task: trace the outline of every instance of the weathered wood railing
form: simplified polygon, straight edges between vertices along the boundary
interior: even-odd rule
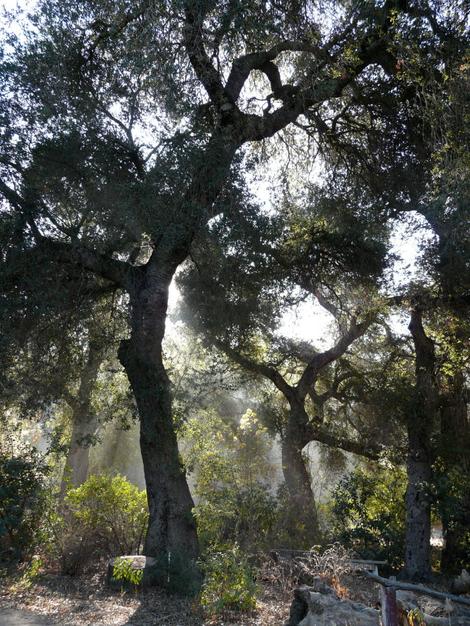
[[[364,574],[370,579],[380,584],[381,593],[382,615],[383,626],[399,626],[399,614],[397,605],[396,592],[398,590],[410,591],[445,601],[449,601],[466,606],[470,606],[470,598],[463,597],[448,593],[442,592],[420,585],[398,581],[394,578],[385,578],[380,576],[375,572],[364,571]]]
[[[387,578],[383,577],[378,574],[378,566],[383,565],[387,565],[387,561],[382,561],[351,559],[352,564],[366,576],[380,585],[380,599],[382,619],[382,626],[400,626],[400,614],[397,600],[396,591],[399,590],[409,591],[438,599],[444,601],[449,601],[466,606],[470,607],[470,598],[448,593],[438,591],[422,585],[398,581],[393,577]],[[280,555],[288,558],[292,558],[302,556],[308,557],[309,552],[297,550],[279,549],[274,552]],[[439,618],[434,618],[433,623],[438,624],[445,623],[452,623],[444,619],[444,622]],[[459,621],[455,623],[467,623]]]

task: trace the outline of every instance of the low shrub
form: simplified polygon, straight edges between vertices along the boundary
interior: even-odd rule
[[[434,465],[434,485],[437,513],[442,521],[446,543],[442,553],[441,568],[448,574],[458,574],[470,564],[470,495],[469,491],[470,477],[470,466],[462,464],[449,467],[439,458]]]
[[[124,558],[117,558],[114,562],[112,576],[113,579],[117,581],[122,581],[126,583],[130,583],[131,585],[138,586],[142,584],[143,578],[143,569],[137,569],[133,567],[131,562]]]
[[[146,492],[131,483],[121,475],[112,476],[106,475],[91,475],[82,485],[68,491],[65,500],[66,505],[70,513],[86,534],[92,534],[100,547],[105,554],[139,554],[148,520],[148,512]]]
[[[202,587],[201,604],[205,611],[211,615],[221,613],[228,610],[249,611],[256,608],[257,585],[254,579],[254,573],[246,557],[237,545],[225,551],[214,552],[208,555],[203,564],[205,579]]]
[[[140,553],[148,521],[148,511],[146,494],[121,475],[111,476],[103,474],[90,476],[81,486],[68,490],[59,511],[52,506],[49,510],[47,524],[49,531],[49,545],[53,554],[61,559],[63,572],[72,575],[77,573],[94,558],[134,554]]]
[[[49,469],[42,455],[34,448],[24,448],[13,456],[0,450],[0,546],[1,556],[3,560],[24,559],[33,551],[38,540],[38,530],[45,505],[45,483]]]
[[[216,485],[211,492],[207,492],[195,508],[195,512],[201,544],[205,547],[211,548],[227,545],[238,544],[244,549],[264,548],[269,544],[269,540],[276,517],[276,501],[265,484],[259,483],[248,486],[242,486],[234,484]]]

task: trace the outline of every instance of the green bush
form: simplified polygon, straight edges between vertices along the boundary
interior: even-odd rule
[[[239,547],[235,545],[231,550],[216,552],[208,555],[203,565],[205,576],[201,597],[201,604],[207,613],[212,615],[220,613],[226,610],[249,611],[255,609],[257,588],[254,578],[252,569],[249,564],[246,557],[241,551]]]
[[[35,547],[38,537],[38,531],[45,504],[45,482],[48,471],[48,467],[42,455],[34,448],[25,448],[14,456],[10,456],[6,453],[0,451],[0,547],[2,559],[19,559],[26,558]]]
[[[372,470],[357,468],[342,480],[333,492],[332,505],[334,539],[350,547],[361,557],[367,559],[387,560],[392,569],[399,569],[403,562],[405,534],[405,508],[406,474],[404,468],[377,466]]]
[[[253,411],[247,411],[238,423],[225,420],[214,411],[207,411],[203,419],[193,418],[186,423],[183,433],[186,444],[184,452],[185,467],[195,475],[195,494],[198,501],[195,511],[201,545],[205,548],[217,549],[238,543],[243,549],[257,549],[266,547],[276,516],[277,503],[270,490],[269,479],[272,468],[269,461],[270,438]]]
[[[51,498],[46,525],[49,534],[48,543],[51,556],[59,558],[62,562],[62,572],[73,575],[77,573],[94,558],[134,554],[140,553],[148,521],[148,511],[146,494],[121,475],[111,476],[103,474],[90,476],[80,487],[69,489],[61,506],[57,508],[57,496]]]
[[[233,484],[216,485],[211,493],[207,492],[204,499],[199,502],[195,509],[195,516],[197,521],[200,540],[203,546],[214,548],[238,543],[244,549],[262,548],[266,546],[276,518],[276,501],[265,484],[260,482],[249,487]]]
[[[470,475],[470,468],[462,465],[456,465],[450,468],[439,458],[434,466],[434,484],[437,513],[442,521],[445,530],[451,534],[452,540],[447,542],[446,547],[442,555],[442,565],[446,573],[457,574],[463,569],[468,568],[470,561],[470,497],[469,493]]]
[[[137,569],[133,567],[131,562],[124,558],[116,558],[113,567],[112,578],[117,581],[123,581],[135,586],[142,584],[143,578],[143,569]]]
[[[114,555],[139,554],[148,520],[148,511],[146,493],[121,476],[97,475],[91,475],[82,485],[67,492],[65,502],[70,514],[78,524],[78,528],[87,536],[92,535],[105,554]]]

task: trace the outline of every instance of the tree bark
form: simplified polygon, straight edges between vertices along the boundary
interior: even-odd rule
[[[144,548],[144,555],[161,558],[165,564],[178,558],[194,565],[199,553],[196,527],[192,512],[193,502],[180,460],[177,439],[173,424],[170,382],[163,363],[162,349],[168,301],[168,288],[178,263],[170,267],[161,267],[153,259],[143,268],[131,297],[132,329],[130,339],[121,342],[119,358],[127,373],[138,407],[140,419],[140,443],[146,483],[149,512],[149,523]]]
[[[281,453],[283,474],[288,493],[291,512],[295,515],[295,519],[301,526],[301,534],[310,547],[320,540],[316,504],[311,482],[311,477],[303,452],[304,448],[312,439],[305,435],[303,426],[304,416],[292,410],[289,413],[287,424],[281,439]]]
[[[431,572],[431,550],[430,546],[431,528],[431,510],[429,493],[429,488],[432,477],[431,466],[421,430],[408,425],[409,448],[407,466],[408,485],[406,495],[406,539],[405,568],[407,576],[413,581],[427,580]]]
[[[72,410],[72,433],[61,484],[61,493],[63,497],[68,487],[77,487],[84,483],[88,474],[90,447],[92,443],[91,439],[96,433],[98,426],[98,419],[91,406],[92,393],[104,355],[103,346],[95,340],[90,339],[89,344],[87,360],[81,375],[79,390],[76,398],[70,398],[68,402]]]
[[[147,265],[131,268],[126,279],[126,288],[130,296],[131,335],[129,339],[121,342],[118,356],[126,372],[138,406],[140,422],[140,440],[149,509],[149,522],[144,548],[144,555],[157,557],[168,565],[172,563],[167,582],[172,575],[189,577],[196,585],[200,577],[196,564],[199,554],[196,526],[192,511],[194,505],[180,459],[176,434],[173,422],[170,383],[163,361],[162,344],[165,333],[169,287],[178,267],[188,256],[194,236],[213,217],[214,205],[227,179],[233,158],[240,144],[233,140],[232,130],[217,129],[205,150],[195,162],[190,183],[179,203],[178,220],[170,221],[164,231],[153,243],[153,252]]]
[[[408,414],[407,430],[408,434],[408,447],[407,470],[408,484],[406,496],[406,527],[405,572],[409,578],[416,581],[429,579],[431,572],[431,501],[429,491],[432,478],[431,431],[438,407],[438,396],[435,375],[435,354],[433,341],[426,336],[422,323],[422,315],[420,309],[414,308],[411,313],[409,328],[413,339],[416,357],[416,378],[415,395],[412,408]]]

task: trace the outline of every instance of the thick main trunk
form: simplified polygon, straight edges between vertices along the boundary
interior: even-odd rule
[[[140,441],[146,484],[149,509],[149,524],[143,552],[148,556],[158,556],[176,554],[186,557],[190,560],[196,560],[198,556],[198,544],[195,524],[192,511],[194,505],[180,460],[177,440],[173,424],[169,383],[163,364],[152,364],[140,354],[131,340],[122,344],[120,352],[121,361],[125,368],[133,390],[139,410],[140,420]]]
[[[86,480],[88,473],[90,448],[98,427],[98,419],[91,406],[92,394],[98,375],[99,369],[104,356],[103,345],[90,339],[87,360],[81,375],[80,384],[77,396],[69,401],[72,411],[72,432],[61,484],[61,494],[64,495],[67,488],[80,486]]]
[[[233,158],[240,144],[233,140],[230,129],[219,129],[208,143],[204,153],[194,160],[194,170],[191,174],[191,182],[173,209],[177,219],[170,220],[155,241],[151,258],[144,267],[135,268],[128,283],[131,308],[131,338],[120,343],[119,358],[126,371],[138,406],[140,421],[140,440],[149,509],[149,523],[144,550],[146,555],[155,556],[171,564],[168,574],[169,579],[175,570],[184,571],[195,581],[199,576],[195,565],[199,552],[195,521],[192,514],[193,502],[180,460],[176,435],[173,422],[170,383],[163,362],[162,351],[168,302],[168,289],[177,268],[186,259],[195,234],[212,218],[214,204],[222,189],[229,172]]]
[[[319,529],[315,499],[311,483],[311,478],[303,452],[303,448],[310,441],[302,436],[302,427],[301,420],[296,419],[295,414],[291,413],[288,419],[288,423],[281,441],[282,469],[289,497],[291,513],[300,523],[304,540],[312,545],[319,541]]]
[[[171,572],[175,573],[178,568],[187,572],[194,571],[197,576],[195,565],[199,552],[195,521],[192,514],[193,502],[180,459],[176,435],[173,422],[170,383],[162,359],[162,341],[164,336],[169,284],[173,272],[156,269],[149,266],[141,285],[131,300],[132,308],[132,328],[131,339],[121,342],[119,358],[126,371],[138,406],[140,421],[140,443],[145,476],[149,511],[149,523],[144,548],[144,554],[158,558],[161,563],[171,564]]]
[[[431,532],[431,505],[429,492],[432,475],[431,465],[427,447],[418,433],[413,432],[413,428],[408,428],[409,450],[407,464],[408,485],[406,495],[406,538],[405,567],[407,576],[413,580],[425,580],[429,578],[431,570],[431,548],[430,544]]]
[[[405,567],[406,575],[413,580],[427,580],[431,573],[431,506],[430,489],[432,478],[431,432],[437,416],[438,396],[435,375],[435,354],[433,341],[426,336],[422,323],[422,315],[420,309],[415,309],[411,312],[410,329],[415,347],[416,385],[413,406],[408,415],[407,431],[408,435],[408,447],[407,470],[408,484],[406,496],[406,526]]]

